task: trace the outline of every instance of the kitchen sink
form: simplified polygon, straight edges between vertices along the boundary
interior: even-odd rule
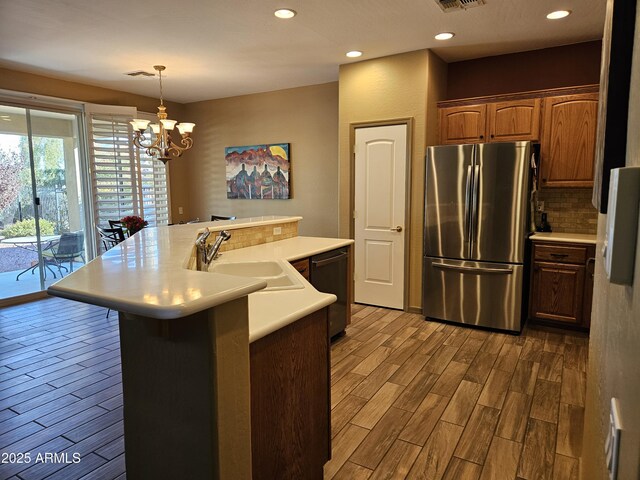
[[[227,262],[213,263],[209,268],[208,272],[238,276],[255,278],[263,280],[267,282],[267,287],[260,291],[266,291],[296,289],[302,289],[304,286],[297,277],[296,271],[287,262],[281,261],[248,261],[246,262]]]

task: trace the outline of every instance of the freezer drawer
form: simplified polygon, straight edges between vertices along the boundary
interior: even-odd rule
[[[468,261],[448,260],[438,258],[424,257],[423,313],[426,317],[443,320],[516,332],[520,332],[522,327],[522,292],[524,267],[520,265]]]

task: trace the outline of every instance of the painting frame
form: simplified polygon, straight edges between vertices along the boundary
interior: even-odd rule
[[[291,198],[291,180],[290,176],[291,170],[291,143],[272,143],[270,144],[261,144],[225,147],[225,172],[227,199],[266,200],[287,200]]]

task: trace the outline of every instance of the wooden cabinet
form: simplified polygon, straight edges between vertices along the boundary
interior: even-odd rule
[[[501,142],[521,140],[528,140],[535,141],[539,140],[540,126],[541,98],[515,100],[475,105],[444,107],[440,107],[440,144],[478,143],[487,142]]]
[[[587,272],[595,253],[595,246],[584,244],[534,242],[533,247],[531,277],[531,287],[529,303],[529,317],[535,321],[556,326],[571,326],[581,328],[588,328],[590,323],[592,290],[592,269]]]
[[[502,142],[524,140],[537,141],[540,137],[540,128],[541,98],[535,98],[533,99],[528,99],[500,102],[496,102],[488,104],[488,122],[489,142]]]
[[[310,262],[309,258],[304,258],[299,260],[291,262],[291,264],[308,282],[310,279],[310,272],[309,268],[310,266]]]
[[[473,105],[457,107],[452,107],[440,108],[439,112],[440,124],[440,144],[453,144],[476,143],[484,142],[486,137],[486,120],[487,104],[483,105]]]
[[[595,150],[597,116],[598,106],[598,95],[594,93],[549,97],[544,99],[543,112],[543,129],[541,141],[541,187],[593,187],[593,166]]]
[[[323,465],[329,460],[331,453],[330,388],[330,348],[328,334],[328,308],[323,308],[250,344],[251,410],[251,436],[252,476],[253,480],[290,479],[323,479]]]
[[[586,86],[468,99],[453,100],[439,103],[439,144],[453,144],[514,141],[527,141],[540,142],[541,158],[540,187],[593,187],[593,166],[595,150],[598,99],[597,86]]]

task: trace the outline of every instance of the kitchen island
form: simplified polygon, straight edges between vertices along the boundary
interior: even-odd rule
[[[328,431],[328,350],[326,307],[335,301],[335,296],[318,292],[303,278],[294,271],[301,288],[265,291],[266,280],[193,270],[196,238],[205,227],[228,230],[239,239],[253,228],[272,231],[263,244],[224,252],[219,262],[232,262],[234,258],[244,260],[290,260],[350,244],[352,240],[297,237],[297,224],[301,217],[258,217],[256,218],[145,229],[49,288],[49,294],[111,308],[119,312],[119,321],[123,379],[126,465],[128,478],[252,478],[252,459],[259,461],[260,452],[252,451],[252,444],[278,445],[287,440],[292,443],[285,453],[274,448],[274,454],[301,456],[310,445],[295,445],[297,431],[265,431],[284,417],[261,422],[269,412],[257,412],[252,390],[273,393],[275,382],[282,381],[280,388],[308,388],[304,382],[315,378],[312,388],[327,395],[314,403],[320,409],[325,402],[326,418],[308,424]],[[296,223],[295,235],[279,241],[280,225]],[[309,467],[308,459],[294,458],[315,471],[310,478],[320,475],[325,458]],[[303,392],[283,392],[286,401],[304,401]],[[293,408],[291,414],[309,418],[311,412]],[[273,356],[289,345],[290,355]],[[306,361],[310,358],[325,365],[318,374],[318,365]],[[309,344],[292,339],[307,340],[310,334],[317,338]],[[307,356],[296,354],[296,348],[309,351]],[[299,428],[300,422],[293,421],[286,428]],[[253,469],[253,478],[259,478],[260,471]],[[263,360],[250,363],[250,355]],[[257,407],[271,408],[268,401]],[[328,457],[327,444],[320,445]],[[267,369],[268,359],[275,359]]]

